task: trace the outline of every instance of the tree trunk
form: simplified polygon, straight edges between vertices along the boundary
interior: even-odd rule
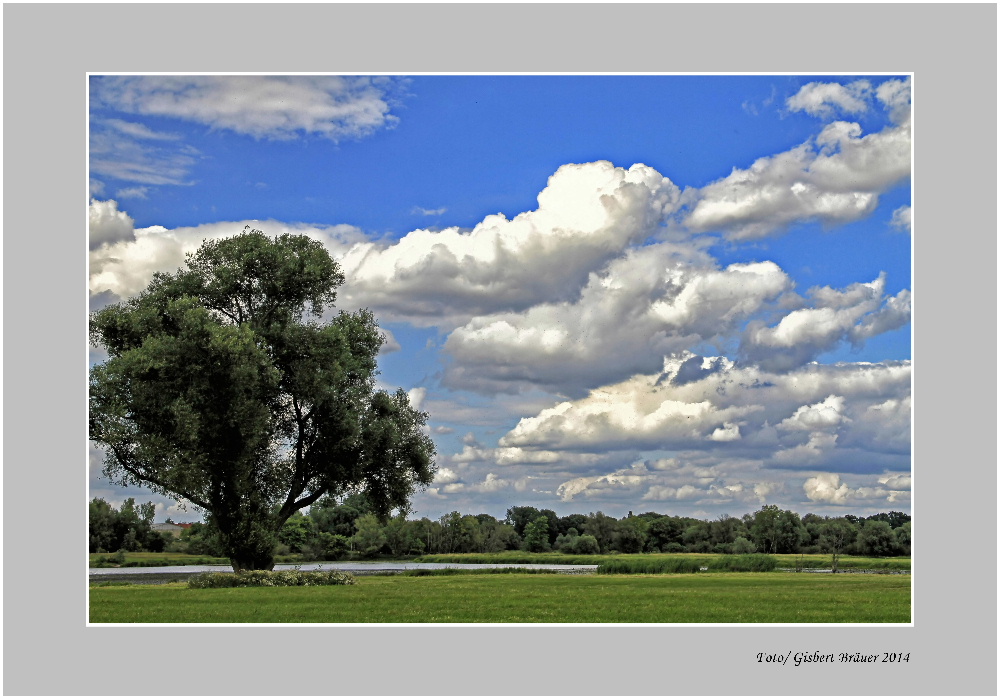
[[[258,552],[254,554],[247,552],[239,554],[234,554],[230,556],[231,562],[234,572],[239,573],[244,571],[259,570],[273,570],[275,563],[273,554],[267,554]]]

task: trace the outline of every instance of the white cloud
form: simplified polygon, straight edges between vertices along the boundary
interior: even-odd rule
[[[708,438],[713,441],[722,442],[731,442],[741,439],[739,425],[731,423],[724,423],[722,427],[717,428]]]
[[[814,116],[826,117],[838,112],[850,114],[862,113],[867,111],[872,89],[871,83],[866,80],[859,80],[848,84],[811,82],[801,88],[798,93],[786,100],[786,106],[792,111],[804,111]]]
[[[429,209],[417,206],[412,209],[412,213],[417,214],[424,216],[435,216],[443,214],[447,211],[447,207],[442,207],[434,209]]]
[[[912,481],[910,473],[896,473],[894,474],[887,474],[879,478],[878,482],[883,485],[892,490],[910,490]]]
[[[592,387],[658,368],[664,354],[680,351],[701,342],[725,338],[765,304],[791,288],[791,280],[773,263],[734,264],[719,270],[710,259],[691,248],[666,242],[630,251],[591,276],[576,301],[539,304],[523,312],[482,315],[452,332],[444,349],[456,361],[445,371],[445,385],[487,392],[508,391],[535,385],[563,391]]]
[[[628,246],[646,240],[675,209],[680,192],[675,185],[651,168],[636,164],[627,170],[605,162],[561,166],[538,197],[539,207],[508,220],[503,214],[490,215],[468,232],[453,227],[438,231],[414,230],[392,245],[370,243],[356,246],[342,260],[350,282],[346,288],[358,304],[374,308],[382,315],[440,327],[461,325],[477,315],[508,310],[520,310],[543,301],[565,301],[576,295],[590,273],[618,255]]]
[[[778,427],[791,430],[804,430],[811,431],[835,428],[850,420],[844,413],[845,407],[845,399],[841,396],[830,395],[820,403],[799,407],[793,415],[780,423]]]
[[[808,479],[803,486],[807,497],[811,500],[821,502],[828,502],[836,504],[845,504],[852,490],[846,485],[840,482],[840,475],[833,473],[822,473]]]
[[[451,469],[446,467],[439,467],[435,474],[434,483],[442,485],[453,483],[459,480],[459,477],[457,473]]]
[[[910,291],[903,290],[893,297],[885,297],[886,275],[880,275],[877,279],[867,283],[854,283],[842,291],[823,286],[810,289],[809,294],[815,306],[794,310],[786,315],[775,325],[770,327],[760,321],[751,321],[745,331],[739,348],[743,357],[766,368],[778,370],[792,368],[813,360],[821,354],[846,341],[858,346],[876,335],[902,327],[910,320]]]
[[[116,196],[121,199],[126,199],[130,198],[135,199],[147,199],[148,197],[149,187],[142,186],[140,187],[133,187],[121,189],[116,192]]]
[[[424,387],[416,387],[409,390],[407,393],[410,404],[415,410],[421,410],[425,398],[428,390]]]
[[[774,464],[799,468],[819,465],[828,459],[832,451],[836,448],[838,435],[821,432],[811,432],[807,443],[798,445],[787,449],[781,449],[773,454]]]
[[[911,100],[912,80],[908,76],[905,80],[887,80],[879,86],[876,91],[877,98],[889,112],[891,119],[896,123],[903,123],[909,119],[911,108]]]
[[[320,135],[334,141],[365,136],[381,128],[393,125],[397,120],[390,112],[392,97],[405,82],[397,79],[344,76],[106,76],[93,80],[91,102],[126,113],[177,118],[260,138],[281,139],[295,138],[300,134]]]
[[[889,111],[894,123],[880,131],[864,136],[859,124],[839,121],[826,125],[816,137],[788,151],[759,159],[747,169],[734,169],[730,175],[698,190],[685,191],[685,198],[692,208],[684,223],[695,232],[722,231],[730,240],[752,240],[779,233],[795,222],[817,220],[828,225],[850,222],[868,216],[877,205],[880,194],[910,175],[911,139],[908,83],[890,81],[878,87],[879,102]],[[790,105],[814,113],[828,114],[833,105],[845,112],[862,111],[868,90],[857,87],[812,83],[789,101]]]
[[[197,250],[205,240],[229,237],[241,233],[247,224],[272,236],[284,233],[301,234],[322,242],[335,257],[341,255],[354,244],[365,239],[360,230],[348,225],[326,226],[312,226],[307,224],[249,220],[217,223],[171,229],[155,226],[129,231],[133,222],[125,213],[117,210],[117,204],[113,200],[105,202],[93,201],[91,207],[90,293],[92,297],[106,291],[121,300],[144,290],[155,272],[173,272],[183,265],[186,254]],[[100,247],[95,247],[95,229],[97,233],[96,242]]]
[[[889,224],[894,228],[908,232],[912,232],[912,216],[911,207],[907,205],[898,208],[893,211],[892,218]]]
[[[910,363],[808,365],[787,373],[769,372],[753,366],[739,366],[723,357],[707,362],[713,369],[685,377],[696,355],[685,353],[665,359],[662,373],[642,375],[592,391],[584,398],[560,403],[523,419],[499,441],[500,448],[518,448],[525,454],[538,450],[551,458],[582,451],[598,454],[621,449],[676,450],[740,454],[779,468],[821,467],[862,458],[879,470],[908,458],[909,421]]]
[[[126,212],[118,210],[118,203],[114,200],[101,201],[91,200],[89,207],[89,246],[91,250],[123,241],[130,241],[134,239],[134,220]]]
[[[810,501],[838,505],[857,505],[872,501],[884,501],[888,504],[909,501],[910,478],[907,474],[889,474],[878,479],[878,485],[851,488],[845,483],[841,482],[840,475],[835,473],[820,473],[806,480],[803,486],[806,496]]]

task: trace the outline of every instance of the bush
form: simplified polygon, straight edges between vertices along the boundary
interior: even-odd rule
[[[189,588],[199,589],[214,588],[249,587],[310,586],[337,585],[352,585],[357,583],[352,575],[336,571],[316,571],[282,570],[280,571],[246,571],[239,573],[205,573],[194,576],[188,582]]]
[[[586,534],[578,537],[574,543],[572,553],[584,555],[595,555],[599,553],[599,544],[596,539],[596,538],[591,535]]]

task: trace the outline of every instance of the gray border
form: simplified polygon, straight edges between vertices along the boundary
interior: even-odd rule
[[[996,695],[996,564],[994,542],[996,474],[995,407],[996,307],[996,5],[414,5],[9,5],[4,5],[5,263],[6,378],[5,601],[4,695],[310,695],[314,694],[445,695],[702,695]],[[879,628],[393,628],[86,628],[84,592],[77,574],[47,573],[54,561],[78,561],[86,472],[79,440],[84,439],[85,228],[85,72],[736,72],[915,73],[916,232],[915,247],[915,468],[918,500],[915,626]],[[912,653],[909,665],[775,667],[755,663],[755,652],[892,650]],[[970,492],[987,494],[988,503],[969,502]],[[953,566],[975,560],[974,572]],[[962,28],[947,37],[940,27]]]

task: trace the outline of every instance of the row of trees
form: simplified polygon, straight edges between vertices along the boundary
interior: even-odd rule
[[[118,510],[101,498],[94,498],[89,504],[89,552],[94,553],[125,551],[142,551],[163,552],[168,544],[168,538],[152,530],[155,508],[152,502],[136,505],[134,498],[128,498]]]
[[[437,519],[408,519],[403,515],[380,519],[365,496],[353,495],[338,501],[330,496],[319,501],[307,512],[292,515],[278,533],[275,554],[300,554],[312,559],[335,560],[353,555],[362,557],[460,553],[492,553],[510,550],[537,552],[553,551],[578,554],[664,552],[715,553],[832,553],[836,558],[845,553],[883,557],[910,554],[911,538],[910,516],[899,512],[881,513],[867,517],[848,516],[833,518],[810,514],[804,516],[767,504],[756,512],[739,517],[722,515],[710,521],[648,512],[617,519],[601,512],[558,516],[553,510],[524,506],[510,507],[502,520],[488,514],[466,515],[454,511]],[[224,543],[210,525],[201,524],[188,528],[170,548],[195,554],[225,555]]]

